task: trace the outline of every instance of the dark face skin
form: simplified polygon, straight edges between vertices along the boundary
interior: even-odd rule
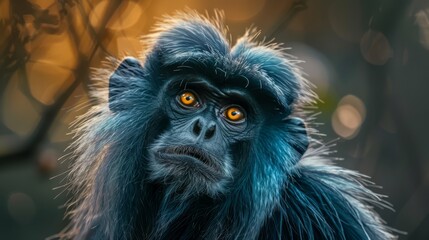
[[[152,165],[156,172],[152,172],[152,178],[170,181],[181,182],[185,188],[189,188],[198,193],[217,194],[223,191],[226,184],[230,182],[235,171],[234,152],[234,146],[239,145],[252,138],[262,119],[258,119],[258,106],[245,90],[230,88],[219,88],[210,83],[207,79],[196,76],[185,76],[171,80],[165,87],[165,94],[161,95],[163,109],[168,119],[169,124],[167,128],[155,141],[150,148],[149,152]]]

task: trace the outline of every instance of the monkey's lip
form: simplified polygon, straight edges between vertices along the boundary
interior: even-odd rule
[[[191,146],[169,146],[171,147],[166,147],[159,150],[156,153],[158,159],[167,163],[177,165],[182,165],[184,164],[200,168],[209,172],[217,175],[221,173],[220,167],[217,163],[216,159],[205,151],[199,148]]]

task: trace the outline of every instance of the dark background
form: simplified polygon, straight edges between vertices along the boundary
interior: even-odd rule
[[[321,98],[318,108],[317,122],[326,142],[338,139],[333,158],[344,158],[336,164],[370,175],[373,181],[384,187],[375,191],[387,196],[396,211],[377,209],[390,226],[409,233],[399,239],[429,239],[429,163],[428,128],[429,112],[428,104],[429,76],[429,1],[383,0],[284,0],[230,0],[206,1],[189,0],[133,1],[45,0],[0,0],[0,239],[43,239],[60,231],[67,223],[63,216],[67,193],[62,193],[63,174],[69,163],[60,159],[71,139],[69,126],[75,117],[85,112],[93,102],[88,90],[92,68],[102,67],[105,59],[110,56],[121,58],[127,55],[138,56],[141,51],[139,37],[149,32],[158,17],[187,7],[213,15],[213,9],[223,9],[234,42],[252,24],[262,30],[261,37],[273,38],[291,48],[288,52],[305,61],[301,65]]]

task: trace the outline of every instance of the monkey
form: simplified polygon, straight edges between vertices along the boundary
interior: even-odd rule
[[[291,56],[278,44],[257,41],[258,32],[250,29],[232,45],[220,12],[213,17],[206,16],[190,11],[164,18],[143,40],[145,50],[140,58],[128,57],[116,63],[114,70],[100,70],[99,81],[107,86],[92,93],[100,101],[75,123],[74,140],[71,147],[74,160],[69,173],[70,183],[69,190],[73,195],[69,205],[70,224],[59,236],[64,239],[380,239],[396,239],[395,235],[374,210],[374,206],[389,207],[388,203],[368,188],[371,183],[359,173],[334,165],[331,160],[329,147],[315,138],[305,106],[314,105],[317,98],[298,65],[299,61]]]

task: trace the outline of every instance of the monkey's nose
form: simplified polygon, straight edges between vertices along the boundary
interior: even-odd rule
[[[192,129],[193,134],[198,138],[201,136],[204,136],[204,139],[208,140],[212,138],[214,136],[216,129],[216,124],[212,122],[207,124],[199,119],[197,119],[194,123]]]
[[[199,119],[195,121],[193,127],[193,129],[192,130],[195,136],[199,136],[201,132],[202,128],[202,126],[200,121]]]
[[[216,125],[214,124],[213,124],[206,130],[205,135],[205,139],[211,139],[214,135],[216,129]]]

